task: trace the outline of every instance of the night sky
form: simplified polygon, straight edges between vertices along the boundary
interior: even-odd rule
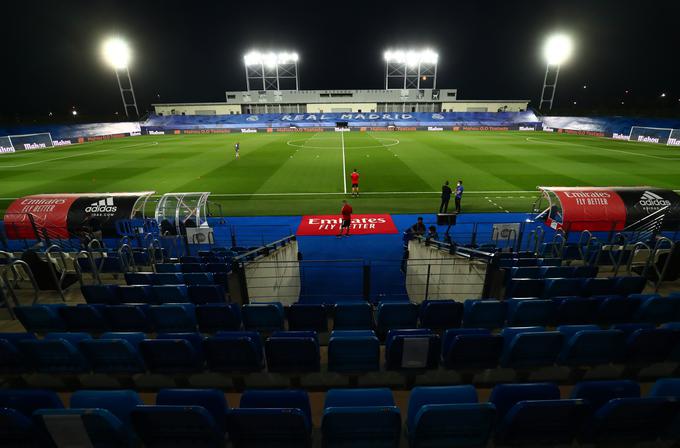
[[[132,45],[134,58],[130,68],[141,110],[148,110],[153,102],[189,102],[224,101],[225,90],[245,90],[242,56],[249,49],[293,50],[299,52],[301,89],[382,88],[384,79],[383,51],[388,48],[429,46],[440,54],[438,87],[459,89],[459,99],[531,99],[535,107],[546,67],[541,56],[542,41],[553,31],[567,32],[576,39],[575,55],[562,69],[556,101],[557,110],[575,113],[644,113],[680,116],[680,64],[678,60],[680,1],[579,0],[575,1],[502,1],[482,0],[434,2],[338,1],[146,1],[142,0],[90,1],[23,0],[3,2],[2,75],[5,83],[0,98],[0,121],[46,120],[50,111],[54,120],[64,119],[74,105],[80,113],[79,119],[110,117],[123,110],[113,71],[102,63],[99,53],[101,41],[109,35],[121,35]]]

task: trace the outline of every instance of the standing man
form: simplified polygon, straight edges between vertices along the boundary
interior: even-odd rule
[[[452,190],[449,185],[448,179],[442,187],[441,201],[439,213],[445,213],[447,212],[450,199],[452,192]]]
[[[461,209],[461,202],[462,196],[464,191],[463,182],[462,180],[459,180],[455,191],[455,201],[456,213],[460,213]]]
[[[239,142],[236,142],[234,146],[235,152],[235,158],[237,159],[239,158],[239,154],[240,144]]]
[[[350,229],[351,225],[351,215],[353,211],[352,207],[348,203],[346,200],[342,200],[343,206],[341,210],[342,220],[341,228],[340,229],[340,233],[336,236],[339,238],[343,236],[343,230],[346,229],[345,236],[349,236]]]
[[[353,197],[358,197],[359,193],[359,172],[358,174],[356,167],[351,174],[352,194]]]

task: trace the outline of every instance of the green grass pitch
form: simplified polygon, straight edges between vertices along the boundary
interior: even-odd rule
[[[647,185],[680,190],[680,150],[658,145],[616,141],[599,138],[537,132],[419,132],[280,133],[146,136],[104,141],[55,149],[0,155],[0,210],[4,210],[14,197],[40,193],[154,191],[158,193],[202,191],[212,191],[211,201],[220,203],[225,215],[289,215],[313,213],[337,213],[345,188],[350,189],[349,175],[354,167],[360,171],[362,196],[351,201],[356,213],[403,213],[434,212],[439,206],[439,191],[444,180],[463,179],[466,191],[463,201],[463,212],[529,211],[538,185],[573,186]],[[241,146],[241,158],[235,159],[233,145],[238,140]]]

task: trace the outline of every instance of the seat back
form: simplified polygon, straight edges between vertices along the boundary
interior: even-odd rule
[[[379,334],[385,335],[389,330],[396,329],[402,329],[417,328],[418,308],[416,304],[408,302],[383,302],[378,305],[376,313],[376,326]]]
[[[196,323],[195,306],[192,304],[167,304],[165,305],[150,306],[148,310],[148,314],[153,325],[157,332],[191,332],[196,331]]]
[[[284,329],[284,320],[283,309],[280,303],[250,303],[242,306],[242,316],[245,329],[249,330],[265,332],[270,332]]]
[[[617,398],[636,398],[640,397],[640,387],[637,382],[629,380],[603,380],[601,381],[583,381],[576,384],[571,393],[570,398],[575,399],[584,399],[592,408],[592,412],[595,412],[611,400]]]
[[[460,327],[462,321],[463,311],[463,304],[453,300],[426,300],[420,304],[420,321],[421,327],[435,330],[439,330]]]
[[[288,318],[289,330],[300,331],[305,331],[305,330],[321,332],[326,332],[328,328],[326,313],[323,305],[319,304],[292,304],[288,311]]]
[[[389,331],[385,345],[385,352],[386,368],[394,370],[409,369],[432,369],[438,366],[441,348],[440,337],[428,329],[416,329],[410,330],[398,329]]]
[[[464,304],[464,309],[463,326],[467,328],[484,328],[493,329],[503,327],[506,319],[506,303],[496,300],[467,300]]]
[[[210,447],[225,446],[224,434],[215,421],[213,417],[204,407],[187,405],[158,405],[156,406],[137,406],[131,413],[132,425],[144,445],[157,447],[166,446],[189,446]]]
[[[560,392],[556,384],[550,383],[525,383],[523,384],[498,384],[492,390],[489,401],[495,405],[499,422],[503,419],[511,408],[521,401],[530,400],[560,400]]]
[[[265,349],[267,361],[267,367],[270,372],[315,372],[320,370],[320,350],[318,341],[315,332],[285,332],[281,331],[274,334],[265,341]]]
[[[258,332],[236,331],[234,332],[219,332],[213,337],[207,339],[204,343],[205,354],[209,369],[215,371],[238,372],[254,372],[262,370],[264,366],[264,359],[262,346]]]
[[[225,304],[210,303],[196,306],[195,311],[197,323],[200,331],[204,333],[215,333],[219,331],[238,331],[241,327],[241,316],[240,309],[237,304]]]
[[[328,370],[334,372],[346,372],[344,373],[375,371],[379,370],[380,358],[380,343],[373,330],[349,330],[345,331],[337,330],[331,333],[328,346]]]
[[[340,303],[335,305],[333,311],[333,330],[371,330],[374,326],[372,309],[370,304],[363,302],[358,303]]]

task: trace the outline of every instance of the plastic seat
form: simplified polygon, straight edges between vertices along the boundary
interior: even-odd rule
[[[650,323],[628,322],[630,323],[626,323],[614,324],[609,329],[622,331],[626,338],[626,339],[636,331],[641,329],[648,330],[652,330],[657,327],[654,324]]]
[[[139,349],[142,354],[145,364],[151,372],[162,373],[185,373],[198,372],[203,370],[204,358],[201,350],[186,337],[178,337],[167,338],[173,335],[160,336],[156,339],[146,339],[140,343]]]
[[[186,274],[189,273],[195,273],[212,272],[206,269],[206,263],[183,263],[179,265],[182,273]],[[186,275],[185,278],[186,280]]]
[[[433,369],[438,367],[441,346],[439,336],[428,329],[395,329],[388,332],[385,345],[385,353],[386,369],[391,370],[414,369]]]
[[[83,297],[88,304],[95,304],[114,305],[119,303],[117,291],[118,285],[82,285],[81,290]]]
[[[420,323],[421,327],[436,330],[441,330],[460,327],[463,315],[463,304],[453,300],[424,300],[420,306]]]
[[[311,413],[309,399],[306,392],[294,390],[275,391],[259,390],[257,391],[245,391],[241,397],[240,408],[234,408],[227,414],[227,428],[231,441],[235,448],[244,448],[269,446],[284,447],[309,447],[311,432]]]
[[[519,402],[529,400],[560,400],[560,390],[554,383],[524,383],[522,384],[498,384],[492,390],[489,401],[495,405],[499,421],[503,420],[508,412]]]
[[[164,405],[148,406],[136,406],[131,413],[132,425],[145,447],[225,447],[225,434],[220,428],[211,414],[203,406],[181,405]]]
[[[542,297],[543,295],[545,281],[541,279],[521,278],[512,278],[506,289],[505,297]]]
[[[509,327],[504,329],[501,333],[505,340],[505,348],[500,363],[502,367],[506,367],[522,369],[531,367],[548,366],[554,365],[562,347],[564,338],[562,334],[556,331],[533,331],[531,327]]]
[[[181,256],[180,259],[180,263],[183,264],[202,263],[203,259],[199,256]]]
[[[582,296],[584,295],[583,288],[583,279],[577,278],[554,278],[550,279],[546,279],[545,284],[544,297],[548,298],[562,296],[575,295]]]
[[[616,295],[616,282],[614,278],[603,278],[594,277],[590,278],[585,278],[583,286],[585,296],[612,295]]]
[[[625,347],[625,338],[623,332],[616,330],[581,330],[564,340],[565,344],[558,358],[558,364],[568,366],[590,366],[601,365],[619,362],[622,359]],[[562,327],[556,329],[564,334],[566,330]]]
[[[154,285],[152,288],[152,295],[154,303],[162,304],[171,303],[189,303],[188,290],[187,285]]]
[[[224,392],[216,389],[161,389],[158,393],[156,399],[156,404],[164,406],[200,406],[207,410],[214,420],[221,433],[224,434],[226,430],[226,415],[228,411],[228,404]]]
[[[195,306],[192,304],[168,304],[164,305],[150,306],[148,309],[148,315],[153,326],[157,332],[192,332],[196,331],[197,321],[196,323]]]
[[[10,408],[29,418],[37,409],[62,409],[64,405],[56,392],[50,390],[36,389],[0,389],[0,408]]]
[[[540,269],[540,276],[534,278],[572,278],[577,277],[575,274],[575,268],[570,266],[547,266],[545,267],[541,267],[536,269]]]
[[[127,285],[154,285],[154,279],[156,274],[147,272],[126,272],[124,275],[125,280]]]
[[[192,284],[188,286],[188,296],[191,302],[195,304],[206,304],[211,303],[226,304],[224,288],[220,285],[216,285],[211,283],[212,284]]]
[[[175,273],[182,272],[182,265],[178,263],[159,263],[155,264],[155,272],[158,273]]]
[[[105,409],[113,414],[124,424],[130,426],[130,413],[136,406],[144,404],[143,403],[136,391],[130,390],[81,390],[73,393],[70,400],[70,408],[98,408]]]
[[[633,332],[626,340],[625,357],[625,361],[628,366],[643,365],[663,362],[669,359],[673,350],[677,347],[680,342],[680,333],[669,329],[640,329]]]
[[[506,319],[506,303],[496,300],[466,300],[464,304],[464,308],[463,327],[470,328],[484,328],[493,329],[503,327]]]
[[[19,348],[18,343],[24,340],[37,340],[34,333],[18,332],[16,333],[0,333],[0,373],[12,374],[17,373],[24,373],[30,370],[29,363]]]
[[[288,311],[288,322],[289,330],[298,331],[307,331],[328,332],[328,322],[324,306],[320,304],[296,304],[291,305]]]
[[[85,358],[77,348],[79,341],[92,338],[87,334],[81,333],[52,333],[47,335],[45,339],[39,340],[23,340],[18,343],[20,350],[33,368],[40,373],[57,374],[62,373],[69,374],[84,373],[89,371],[89,366]]]
[[[268,372],[291,373],[316,372],[320,370],[320,350],[318,340],[315,332],[305,331],[283,331],[275,333],[265,341],[265,348]]]
[[[93,372],[98,373],[118,374],[123,373],[131,374],[144,372],[145,368],[144,363],[137,347],[124,339],[102,339],[85,340],[80,343],[79,347],[91,367]],[[138,333],[142,339],[144,334]]]
[[[43,333],[66,330],[66,325],[58,313],[58,309],[67,305],[57,304],[59,305],[42,305],[20,306],[15,307],[14,310],[16,316],[26,330],[30,332]]]
[[[284,314],[282,305],[277,302],[275,303],[259,303],[243,305],[242,310],[242,316],[245,330],[249,330],[263,332],[270,332],[284,330]]]
[[[615,283],[614,288],[615,293],[623,296],[627,296],[631,294],[637,294],[642,293],[646,285],[646,280],[644,277],[632,276],[627,277],[615,277],[614,279]]]
[[[454,446],[477,447],[485,447],[491,435],[496,416],[495,407],[490,403],[478,403],[476,391],[473,386],[463,386],[427,387],[417,387],[412,390],[409,399],[407,421],[407,432],[411,447],[450,447]]]
[[[117,289],[117,293],[120,303],[124,304],[135,303],[140,303],[147,304],[153,301],[151,286],[149,285],[120,285]]]
[[[114,306],[106,306],[103,310],[103,314],[107,321],[111,330],[115,331],[130,332],[139,332],[150,333],[153,329],[152,324],[145,311],[149,308],[145,305],[116,305]]]
[[[386,335],[389,330],[398,329],[410,329],[417,328],[418,312],[418,305],[408,302],[383,302],[378,305],[376,312],[376,327],[378,335],[382,336]]]
[[[193,273],[183,273],[183,282],[187,285],[191,286],[192,285],[216,285],[212,273],[200,272],[195,272]]]
[[[375,333],[371,330],[336,330],[331,333],[328,346],[328,370],[333,372],[352,373],[356,373],[372,371],[378,371],[380,362],[380,343]]]
[[[196,306],[195,311],[196,318],[198,325],[200,331],[206,333],[215,333],[219,331],[238,331],[241,327],[241,312],[240,307],[236,304],[222,304],[210,303]]]
[[[617,323],[632,322],[634,314],[639,305],[639,302],[628,298],[616,297],[608,297],[599,302],[597,313],[597,322],[603,324],[613,324]]]
[[[97,305],[77,304],[79,305],[60,307],[58,310],[60,316],[65,323],[68,331],[75,332],[101,333],[110,329],[108,322],[102,314],[103,306]]]
[[[135,434],[111,412],[103,408],[90,409],[72,408],[59,410],[51,409],[42,409],[35,412],[33,416],[33,421],[48,446],[52,444],[56,446],[69,446],[72,440],[86,440],[92,447],[133,447],[137,444]],[[64,421],[77,421],[80,425],[63,425]]]
[[[601,381],[583,381],[576,384],[571,393],[570,398],[577,399],[584,399],[591,407],[593,413],[597,411],[611,400],[618,398],[640,398],[640,385],[634,381],[628,380],[603,380]]]
[[[574,297],[567,297],[563,298],[552,298],[555,305],[554,322],[557,325],[590,324],[596,320],[599,302],[590,298]]]
[[[256,372],[261,371],[264,367],[264,355],[259,333],[246,331],[235,331],[233,332],[219,332],[213,337],[206,339],[204,343],[204,350],[208,368],[213,371],[230,372]]]
[[[334,305],[333,316],[334,314],[333,325],[333,330],[370,330],[374,327],[372,308],[370,304],[363,302],[358,303],[339,303]]]
[[[184,285],[185,283],[184,277],[182,273],[155,273],[151,275],[153,280],[153,285]]]
[[[463,369],[493,368],[499,365],[499,360],[504,348],[504,340],[502,336],[496,335],[492,335],[487,329],[452,329],[446,331],[444,337],[442,345],[442,365],[447,368],[456,370]]]
[[[523,267],[515,267],[509,268],[510,272],[510,278],[540,279],[545,277],[544,271],[542,270],[543,268],[536,266],[525,266]]]
[[[507,326],[533,326],[535,325],[546,326],[552,323],[554,319],[555,311],[554,303],[550,300],[544,300],[529,298],[514,298],[508,300],[507,319]]]
[[[663,378],[656,381],[649,393],[649,396],[664,397],[674,397],[680,399],[680,378]]]
[[[0,446],[7,447],[38,447],[42,441],[37,435],[37,431],[30,416],[24,415],[14,409],[6,408],[0,408]]]
[[[676,317],[680,309],[680,298],[666,297],[652,297],[642,302],[634,316],[634,322],[644,322],[658,324],[675,320]]]
[[[346,390],[332,389],[327,392],[325,401],[321,427],[324,447],[345,447],[349,446],[362,447],[398,447],[400,438],[401,420],[399,408],[395,406],[391,391],[387,389],[352,389]]]

